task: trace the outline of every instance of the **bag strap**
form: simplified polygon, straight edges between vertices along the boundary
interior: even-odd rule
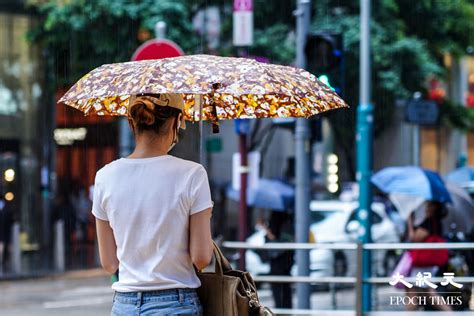
[[[215,261],[215,270],[216,274],[222,275],[227,271],[232,270],[232,268],[230,264],[221,251],[217,244],[213,241],[213,245],[214,247],[213,252],[216,260]]]

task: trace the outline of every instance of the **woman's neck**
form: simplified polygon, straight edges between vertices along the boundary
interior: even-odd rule
[[[141,133],[136,136],[136,145],[133,153],[128,156],[128,158],[147,158],[166,155],[168,153],[171,142],[170,137],[148,133]]]

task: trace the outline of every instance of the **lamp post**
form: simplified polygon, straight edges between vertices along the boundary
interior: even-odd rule
[[[360,24],[361,28],[360,41],[360,88],[359,105],[357,111],[357,132],[356,136],[357,156],[357,179],[359,186],[359,200],[358,217],[360,224],[359,238],[362,243],[367,243],[371,242],[371,214],[372,193],[370,179],[372,172],[373,148],[373,107],[370,102],[371,94],[371,77],[370,54],[370,0],[361,0],[361,19]],[[371,289],[370,284],[363,284],[362,295],[362,310],[365,312],[369,311],[371,306]],[[369,251],[364,250],[362,264],[362,278],[365,279],[371,277],[371,259]]]
[[[296,172],[295,221],[296,243],[304,243],[308,242],[309,232],[309,213],[311,172],[310,167],[311,146],[310,141],[310,133],[309,120],[302,118],[296,119],[295,138]],[[298,0],[298,5],[295,14],[297,17],[297,54],[296,63],[299,68],[306,68],[305,46],[310,25],[311,0]],[[310,287],[308,283],[297,283],[297,300],[298,308],[303,309],[309,309],[310,305]],[[296,261],[298,276],[309,276],[309,250],[296,250]]]

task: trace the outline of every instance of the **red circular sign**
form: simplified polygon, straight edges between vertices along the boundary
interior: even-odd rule
[[[182,56],[185,54],[180,47],[175,43],[169,40],[161,39],[152,39],[142,44],[135,52],[132,57],[132,61],[146,60],[153,59],[157,59]]]

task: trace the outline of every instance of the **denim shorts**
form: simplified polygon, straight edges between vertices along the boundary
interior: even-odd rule
[[[168,290],[153,291],[137,292],[115,292],[111,316],[120,316],[163,315],[185,315],[202,316],[203,314],[201,305],[195,289],[172,289]]]

